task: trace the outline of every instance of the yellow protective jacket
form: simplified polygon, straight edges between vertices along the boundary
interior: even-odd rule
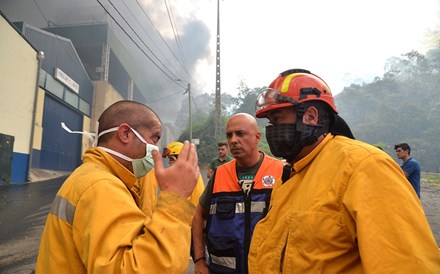
[[[151,198],[147,187],[134,186],[138,179],[108,154],[98,148],[91,148],[84,155],[84,163],[73,172],[59,190],[50,210],[43,233],[37,261],[36,273],[184,273],[189,262],[190,236],[191,223],[195,208],[189,201],[169,192],[162,192],[156,205],[140,200]],[[146,208],[145,212],[139,208]]]
[[[322,142],[307,156],[294,164],[294,171],[286,182],[277,181],[272,193],[271,207],[267,216],[257,224],[252,239],[248,263],[250,273],[434,273],[440,273],[440,253],[418,197],[398,165],[384,152],[367,144],[341,136],[333,136],[329,133]]]

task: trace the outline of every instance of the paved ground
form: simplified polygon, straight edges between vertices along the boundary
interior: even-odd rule
[[[22,186],[0,186],[0,273],[28,274],[34,272],[39,243],[44,224],[54,193],[64,179],[65,173],[59,173],[51,171],[37,170],[31,177],[34,182],[43,181],[37,184],[29,184]],[[435,237],[440,247],[440,186],[431,184],[422,184],[421,192],[422,196],[421,201]],[[192,261],[190,259],[186,273],[194,273]],[[23,215],[26,208],[33,208],[33,214]],[[202,174],[206,181],[206,170],[201,170]]]

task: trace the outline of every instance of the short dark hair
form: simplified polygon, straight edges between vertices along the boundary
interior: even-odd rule
[[[318,125],[319,125],[326,129],[326,132],[330,127],[332,123],[333,125],[334,119],[334,112],[329,106],[329,105],[321,101],[310,101],[304,103],[304,109],[306,109],[311,106],[314,106],[318,111]]]
[[[406,143],[399,143],[401,144],[397,144],[394,146],[394,150],[398,150],[396,149],[400,148],[405,151],[408,151],[408,155],[409,154],[411,153],[411,149],[409,145]]]
[[[114,103],[104,110],[100,116],[98,120],[99,124],[98,134],[107,129],[114,127],[118,127],[122,123],[127,123],[136,130],[138,130],[141,128],[149,128],[152,118],[155,117],[160,120],[157,114],[150,108],[144,104],[135,101],[127,100],[122,100]],[[110,138],[111,134],[105,134],[100,137],[98,144],[106,143]]]
[[[217,146],[220,147],[224,146],[228,147],[228,146],[227,142],[221,141],[217,143]]]

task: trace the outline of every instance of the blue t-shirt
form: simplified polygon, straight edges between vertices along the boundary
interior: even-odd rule
[[[406,174],[408,175],[407,178],[415,190],[419,198],[420,198],[420,167],[417,161],[411,157],[404,163],[403,163],[401,167]]]

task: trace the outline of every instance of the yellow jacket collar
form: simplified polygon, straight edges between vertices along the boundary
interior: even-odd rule
[[[323,140],[321,141],[317,147],[313,149],[311,153],[310,153],[300,160],[293,165],[293,168],[295,172],[298,172],[306,166],[313,161],[313,160],[319,153],[328,142],[334,137],[331,133],[327,133],[327,134]]]
[[[102,169],[106,170],[110,173],[119,178],[127,187],[129,190],[133,187],[137,180],[136,176],[130,171],[113,158],[114,157],[103,150],[98,148],[89,148],[83,156],[84,162],[92,161],[96,164]]]

